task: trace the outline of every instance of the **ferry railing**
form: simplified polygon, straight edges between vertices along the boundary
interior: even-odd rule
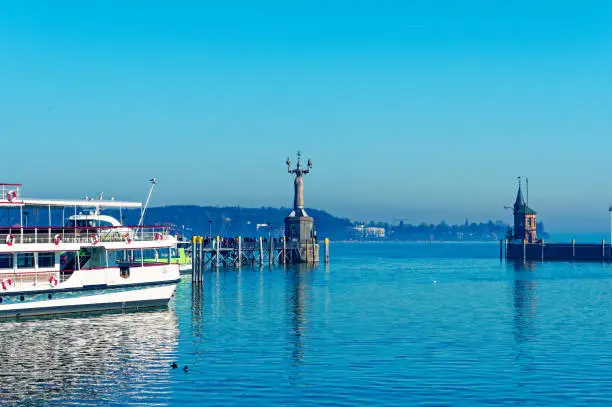
[[[129,243],[133,241],[151,241],[164,240],[170,235],[168,226],[134,226],[86,227],[0,227],[0,246],[17,243],[24,244],[45,244],[52,243],[58,245],[61,243],[67,243],[96,244],[100,242],[122,242]]]
[[[1,291],[6,289],[6,287],[14,286],[18,290],[22,290],[27,287],[31,287],[32,283],[36,284],[41,283],[49,283],[51,276],[55,279],[61,279],[61,274],[59,271],[43,270],[36,271],[33,267],[31,270],[23,271],[16,271],[12,269],[4,269],[0,270],[0,282],[4,284],[4,286]]]

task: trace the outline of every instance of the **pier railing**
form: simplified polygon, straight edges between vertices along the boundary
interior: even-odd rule
[[[534,243],[515,241],[500,241],[500,258],[504,258],[504,251],[506,259],[533,260],[587,261],[597,261],[612,262],[612,245],[604,241],[600,243],[578,243],[574,240],[568,243],[548,243],[542,240]]]
[[[47,244],[51,243],[58,245],[65,243],[94,244],[101,242],[122,242],[129,243],[133,241],[156,241],[166,239],[169,235],[169,228],[165,226],[112,226],[108,227],[0,227],[0,248],[3,246],[10,246],[14,244]]]

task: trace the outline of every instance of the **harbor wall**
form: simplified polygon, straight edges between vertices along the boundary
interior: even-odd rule
[[[507,259],[542,260],[577,261],[612,261],[612,248],[604,242],[600,244],[555,243],[547,243],[543,242],[535,243],[507,242],[505,246],[505,255]]]

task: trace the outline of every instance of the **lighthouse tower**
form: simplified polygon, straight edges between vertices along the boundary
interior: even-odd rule
[[[514,228],[513,239],[522,241],[524,240],[530,243],[534,243],[537,241],[536,224],[536,211],[528,207],[523,197],[521,182],[520,177],[517,195],[513,208],[514,222]]]

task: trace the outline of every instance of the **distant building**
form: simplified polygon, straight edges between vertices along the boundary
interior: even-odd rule
[[[355,225],[352,229],[355,234],[362,238],[383,238],[386,236],[386,232],[385,228],[381,227],[377,227],[361,225]]]
[[[523,198],[521,187],[520,181],[516,199],[513,208],[514,222],[513,239],[522,241],[524,240],[530,243],[535,243],[537,240],[536,225],[536,211],[528,207]]]

